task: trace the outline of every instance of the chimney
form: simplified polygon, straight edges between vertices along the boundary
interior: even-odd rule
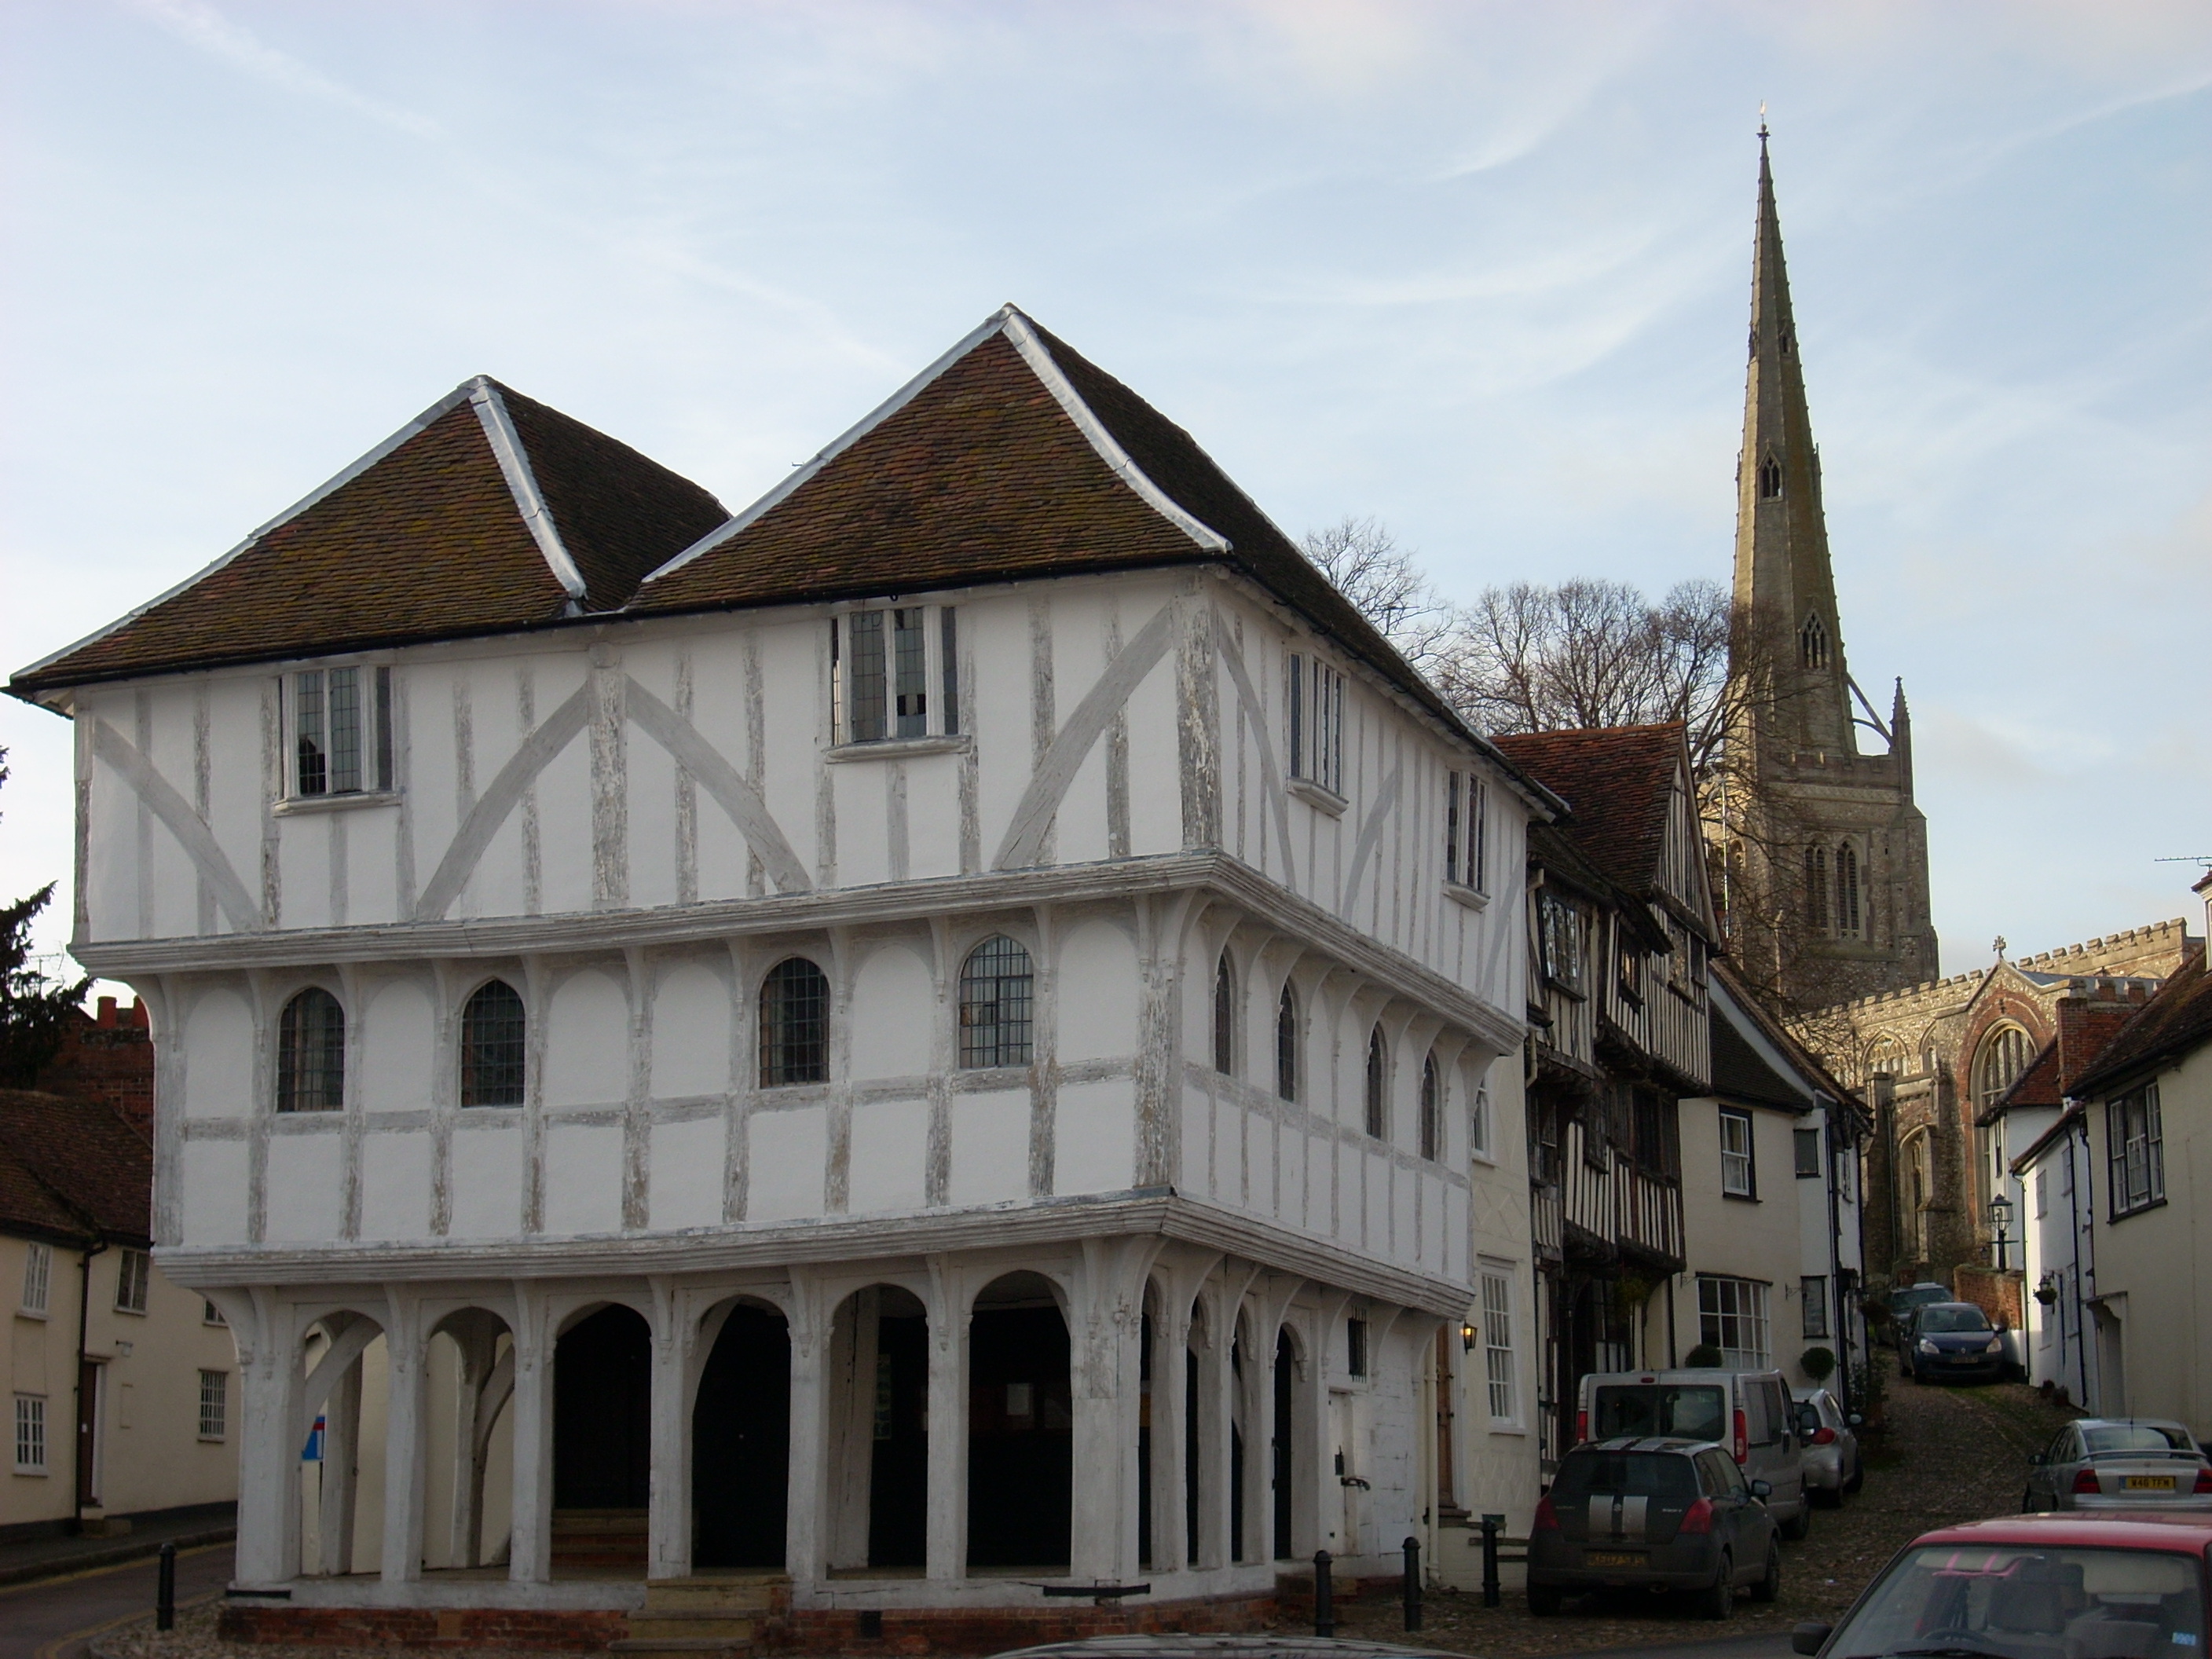
[[[2070,1092],[2074,1081],[2086,1071],[2148,1000],[2149,987],[2144,982],[2101,975],[2080,981],[2057,1001],[2057,1085],[2062,1095]]]
[[[96,1024],[101,1028],[113,1028],[117,1023],[117,999],[112,996],[103,996],[98,999]]]
[[[150,1029],[150,1013],[143,1000],[134,998],[129,1010],[129,1023],[135,1028],[143,1030]]]

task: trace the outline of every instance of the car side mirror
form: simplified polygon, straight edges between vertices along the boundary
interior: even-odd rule
[[[1791,1646],[1794,1653],[1801,1655],[1817,1655],[1832,1632],[1832,1627],[1826,1624],[1808,1621],[1795,1625],[1791,1633]]]
[[[1762,1500],[1771,1496],[1772,1490],[1771,1483],[1763,1480],[1753,1480],[1749,1484],[1749,1488],[1753,1496]]]
[[[1847,1420],[1850,1426],[1855,1428],[1863,1425],[1864,1419],[1863,1414],[1856,1413],[1850,1413]]]

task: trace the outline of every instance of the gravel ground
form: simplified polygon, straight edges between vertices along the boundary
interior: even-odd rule
[[[1534,1619],[1521,1595],[1509,1592],[1500,1609],[1486,1610],[1478,1593],[1431,1593],[1419,1636],[1405,1635],[1396,1600],[1369,1599],[1339,1606],[1339,1634],[1409,1642],[1497,1659],[1644,1644],[1675,1644],[1716,1637],[1786,1630],[1800,1620],[1832,1620],[1896,1551],[1922,1532],[1946,1524],[2018,1511],[2028,1455],[2045,1443],[2061,1422],[2079,1413],[2048,1407],[2024,1385],[1960,1388],[1913,1384],[1892,1379],[1886,1433],[1869,1443],[1866,1485],[1842,1510],[1816,1510],[1808,1540],[1784,1545],[1784,1581],[1781,1598],[1770,1607],[1740,1600],[1729,1626],[1707,1624],[1670,1600],[1640,1593],[1572,1600],[1560,1617]]]
[[[2047,1406],[2019,1385],[1955,1389],[1891,1381],[1886,1433],[1869,1442],[1866,1486],[1842,1510],[1816,1510],[1809,1539],[1784,1546],[1783,1595],[1771,1607],[1739,1601],[1732,1625],[1716,1627],[1669,1601],[1640,1594],[1571,1601],[1561,1617],[1534,1620],[1516,1593],[1499,1610],[1484,1610],[1478,1593],[1431,1593],[1423,1632],[1407,1636],[1394,1595],[1339,1603],[1339,1636],[1417,1645],[1501,1659],[1646,1644],[1680,1644],[1718,1636],[1784,1631],[1800,1620],[1832,1620],[1896,1551],[1921,1532],[1953,1522],[2017,1511],[2028,1454],[2042,1446],[2071,1413]],[[361,1659],[362,1649],[225,1644],[215,1635],[216,1603],[180,1610],[176,1632],[158,1637],[147,1622],[104,1634],[93,1644],[96,1659]],[[523,1659],[525,1656],[473,1649],[470,1659]]]

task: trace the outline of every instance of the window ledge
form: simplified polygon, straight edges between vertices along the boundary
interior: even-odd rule
[[[1723,1191],[1722,1196],[1726,1200],[1755,1204],[1761,1201],[1755,1194]]]
[[[1311,780],[1294,777],[1286,781],[1289,793],[1331,817],[1339,817],[1347,810],[1348,801],[1343,797]]]
[[[311,796],[288,796],[276,802],[272,810],[275,816],[283,817],[397,805],[401,799],[398,790],[362,791]]]
[[[1478,912],[1486,908],[1490,901],[1490,896],[1486,892],[1458,882],[1446,881],[1443,890],[1447,896],[1463,906]]]
[[[2162,1196],[2126,1209],[2117,1209],[2112,1212],[2111,1218],[2113,1224],[2148,1213],[2166,1206],[2168,1200]]]
[[[147,1309],[142,1308],[134,1308],[118,1306],[111,1310],[114,1313],[135,1317],[144,1318],[149,1316]]]
[[[19,1307],[15,1312],[15,1317],[46,1322],[51,1318],[50,1311],[46,1310],[35,1310]]]
[[[18,1465],[11,1471],[15,1476],[31,1478],[48,1478],[50,1471],[44,1468],[34,1468]]]
[[[974,746],[973,738],[963,733],[845,743],[833,745],[823,751],[823,760],[834,763],[866,760],[883,760],[968,751]]]

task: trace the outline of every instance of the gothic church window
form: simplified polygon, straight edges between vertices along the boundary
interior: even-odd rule
[[[1298,1097],[1298,1015],[1294,993],[1291,986],[1285,982],[1279,997],[1275,1027],[1276,1094],[1285,1102],[1295,1102]]]
[[[286,1002],[280,1017],[276,1109],[281,1112],[334,1110],[342,1109],[344,1058],[344,1015],[336,998],[321,988],[308,988]]]
[[[1828,665],[1830,653],[1828,635],[1820,617],[1815,612],[1808,617],[1800,632],[1801,659],[1802,665],[1809,669],[1823,669]]]
[[[1224,1075],[1234,1073],[1236,1001],[1234,970],[1226,949],[1218,961],[1213,994],[1212,1028],[1213,1067]]]
[[[1033,1051],[1033,966],[1029,952],[1016,940],[996,934],[978,945],[969,955],[961,971],[958,1004],[960,1065],[968,1069],[1029,1065]]]
[[[1828,864],[1826,848],[1815,846],[1807,848],[1804,857],[1804,922],[1814,933],[1825,933],[1828,928]]]
[[[1975,1057],[1972,1076],[1973,1097],[1978,1113],[1995,1104],[2026,1068],[2031,1058],[2031,1042],[2027,1032],[2019,1025],[2008,1023],[1998,1026],[1985,1036]]]
[[[460,1104],[464,1107],[523,1105],[526,1019],[521,997],[505,981],[495,979],[475,990],[464,1006],[460,1034]]]
[[[764,978],[760,995],[760,1083],[764,1087],[823,1082],[828,1075],[827,1053],[829,985],[820,968],[809,959],[793,957],[778,963]]]
[[[1420,1085],[1419,1150],[1421,1158],[1433,1161],[1441,1158],[1442,1085],[1435,1057],[1432,1054],[1425,1058]]]
[[[1783,471],[1778,459],[1770,452],[1761,461],[1757,470],[1759,494],[1762,499],[1778,499],[1783,494]]]
[[[1838,846],[1835,860],[1835,927],[1839,937],[1858,937],[1862,931],[1862,919],[1858,857],[1853,846],[1846,842]]]

